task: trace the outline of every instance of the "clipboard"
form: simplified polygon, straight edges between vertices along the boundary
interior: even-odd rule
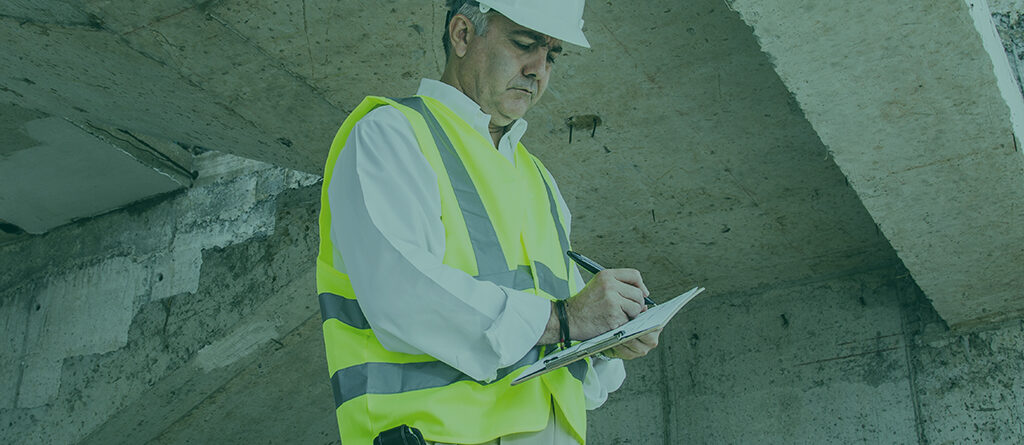
[[[620,326],[605,333],[544,357],[529,366],[517,377],[510,383],[513,386],[536,377],[558,369],[577,361],[604,351],[665,326],[682,307],[706,289],[699,287],[694,288],[666,302],[650,308],[632,320]]]

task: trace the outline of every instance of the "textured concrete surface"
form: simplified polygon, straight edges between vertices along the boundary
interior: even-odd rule
[[[591,2],[586,19],[593,50],[569,47],[559,61],[550,90],[528,117],[531,126],[524,142],[553,170],[575,214],[577,246],[603,263],[634,266],[649,272],[651,283],[669,290],[696,281],[723,291],[882,263],[889,247],[831,159],[742,20],[718,0],[703,0],[680,5],[675,2],[653,3],[639,10],[624,2]],[[52,0],[42,3],[16,2],[0,6],[0,35],[9,36],[17,52],[1,54],[0,99],[90,125],[112,127],[188,145],[206,147],[318,174],[330,141],[347,112],[366,94],[412,95],[420,78],[440,75],[441,2],[393,1],[376,11],[351,2],[175,1],[65,3]],[[581,114],[597,114],[603,122],[594,132],[577,131],[571,144],[566,119]]]
[[[1024,159],[1015,130],[1023,117],[1011,113],[1021,96],[1015,87],[1013,104],[1004,99],[998,84],[1005,64],[1005,53],[989,54],[981,37],[997,32],[987,16],[976,23],[971,10],[983,7],[959,0],[895,2],[825,3],[806,1],[753,2],[740,0],[730,2],[750,25],[779,73],[869,212],[944,319],[955,326],[1018,317],[1024,312],[1024,273],[1024,232],[1012,222],[1024,219]],[[993,56],[1001,58],[1002,64],[993,62]]]
[[[312,272],[307,263],[314,240],[310,211],[315,208],[316,177],[212,152],[199,157],[201,176],[194,188],[141,206],[88,220],[44,235],[0,247],[3,269],[0,273],[0,321],[5,334],[3,372],[0,412],[6,426],[0,430],[0,441],[7,443],[77,443],[92,431],[97,443],[144,442],[208,395],[261,350],[317,312],[308,297],[312,289]],[[289,194],[285,191],[302,186],[302,195]],[[284,226],[277,226],[280,214],[287,216]]]
[[[968,7],[957,1],[864,4],[794,1],[589,2],[586,19],[592,51],[569,47],[559,59],[551,89],[528,119],[527,145],[552,169],[574,215],[574,246],[605,265],[639,267],[658,300],[700,284],[710,289],[667,330],[658,354],[629,364],[630,379],[591,420],[591,443],[1021,443],[1024,439],[1022,328],[1013,308],[1023,299],[1002,289],[1020,289],[1020,179],[1009,108]],[[127,152],[148,146],[188,149],[200,174],[185,190],[37,235],[10,233],[0,226],[0,353],[0,396],[0,443],[337,443],[314,293],[316,179],[284,168],[317,174],[336,128],[364,94],[411,95],[419,79],[440,74],[440,1],[392,0],[369,8],[355,2],[258,0],[14,1],[0,3],[0,96],[0,161],[34,145],[20,123],[57,116]],[[1018,63],[1019,0],[992,2],[1006,50]],[[988,278],[960,295],[942,296],[970,274]],[[568,128],[584,114],[601,118],[595,129]],[[951,332],[944,321],[967,322]]]
[[[991,326],[983,331],[964,333],[950,332],[903,269],[893,267],[835,278],[787,284],[723,295],[703,295],[686,307],[664,334],[656,356],[628,363],[629,378],[624,388],[612,395],[606,406],[591,414],[592,443],[608,444],[689,443],[804,443],[827,444],[870,443],[915,444],[964,443],[1016,444],[1024,440],[1024,355],[1024,325],[1020,320]]]

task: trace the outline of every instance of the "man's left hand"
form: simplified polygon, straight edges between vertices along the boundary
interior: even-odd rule
[[[606,355],[612,358],[618,358],[626,360],[630,360],[644,356],[658,345],[659,336],[663,328],[660,328],[656,330],[615,347],[605,352]]]

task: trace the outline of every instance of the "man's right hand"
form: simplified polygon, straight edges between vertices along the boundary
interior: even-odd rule
[[[618,327],[627,322],[646,310],[644,298],[650,294],[643,282],[639,271],[632,269],[605,269],[596,274],[579,293],[566,301],[566,306],[570,335],[573,340],[586,340]]]

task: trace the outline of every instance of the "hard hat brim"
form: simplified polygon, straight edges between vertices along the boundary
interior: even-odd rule
[[[578,26],[568,26],[563,22],[553,21],[548,17],[538,17],[534,14],[530,14],[507,5],[500,1],[479,0],[481,11],[485,12],[490,9],[497,11],[515,23],[519,25],[571,44],[587,48],[591,46],[582,29],[583,21],[581,17],[583,6],[579,6],[579,14],[573,18],[579,20]]]

